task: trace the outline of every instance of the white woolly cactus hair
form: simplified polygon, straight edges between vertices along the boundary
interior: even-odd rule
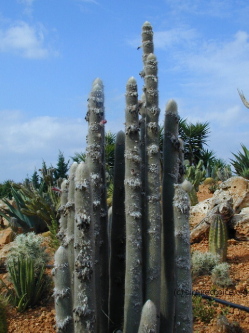
[[[166,107],[166,114],[173,114],[178,115],[178,110],[177,103],[174,101],[176,100],[170,99],[167,104]]]

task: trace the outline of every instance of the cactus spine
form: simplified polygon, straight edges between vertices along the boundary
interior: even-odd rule
[[[221,262],[226,261],[227,253],[227,237],[228,239],[227,232],[227,228],[226,224],[222,219],[221,215],[217,214],[210,224],[209,237],[209,250],[211,253],[218,254],[220,257]]]

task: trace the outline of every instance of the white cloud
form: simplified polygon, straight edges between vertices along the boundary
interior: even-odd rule
[[[52,53],[45,45],[44,36],[44,28],[40,25],[36,27],[33,27],[24,22],[19,22],[14,24],[10,27],[6,29],[0,29],[0,52],[16,53],[26,58],[31,58],[35,59],[46,58]]]
[[[249,55],[249,34],[245,31],[237,31],[234,35],[229,37],[225,40],[202,40],[199,35],[196,40],[192,40],[190,46],[186,43],[185,47],[173,46],[168,51],[168,57],[170,56],[173,65],[170,69],[176,79],[179,77],[178,81],[184,94],[191,94],[195,93],[195,98],[192,103],[198,102],[200,98],[203,98],[203,102],[208,99],[208,103],[214,102],[213,106],[221,104],[227,107],[239,102],[237,88],[244,90],[245,95],[249,96],[249,91],[247,94],[248,84],[249,62],[248,53]]]
[[[76,152],[80,152],[85,150],[86,137],[87,131],[87,123],[80,119],[66,118],[59,118],[46,116],[40,117],[35,117],[31,119],[25,119],[23,114],[19,111],[6,111],[0,111],[2,129],[0,133],[0,153],[1,157],[0,174],[0,182],[8,179],[12,179],[16,181],[20,181],[24,179],[27,174],[31,175],[35,168],[39,168],[43,160],[54,165],[56,164],[59,150],[63,152],[66,160]]]
[[[237,127],[241,125],[245,126],[245,125],[249,126],[249,117],[247,118],[245,117],[247,112],[243,107],[244,106],[235,105],[219,112],[217,111],[208,113],[207,117],[209,121],[215,124],[216,123],[217,124],[218,123],[220,127],[226,128],[230,127],[231,129],[236,123],[236,127]]]
[[[162,48],[163,49],[177,45],[179,45],[183,46],[183,44],[188,44],[197,37],[197,33],[194,29],[180,28],[174,28],[176,29],[172,29],[165,31],[159,31],[154,33],[154,40],[155,48],[158,49]]]
[[[171,7],[171,11],[174,15],[179,16],[182,14],[188,14],[192,15],[216,17],[222,18],[233,17],[233,21],[234,20],[238,19],[238,14],[242,13],[248,10],[248,1],[244,0],[240,0],[239,5],[236,0],[211,0],[207,1],[195,0],[164,0]]]

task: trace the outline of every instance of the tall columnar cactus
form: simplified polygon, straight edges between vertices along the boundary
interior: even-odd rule
[[[57,236],[62,243],[66,244],[67,223],[67,216],[65,212],[65,207],[68,202],[68,181],[65,179],[64,179],[61,185],[61,189],[60,206],[58,210],[60,217],[59,221],[60,229],[57,235]]]
[[[145,123],[145,136],[144,140],[145,144],[144,163],[144,173],[145,199],[143,217],[143,241],[146,246],[144,246],[144,267],[143,271],[144,275],[144,300],[151,299],[155,305],[159,316],[160,310],[160,291],[158,288],[161,278],[161,208],[160,181],[160,160],[159,137],[159,127],[158,122],[160,111],[158,104],[158,88],[157,65],[157,60],[153,52],[154,47],[153,42],[153,33],[152,28],[148,21],[144,23],[142,34],[144,55],[143,56],[144,68],[143,72],[144,82],[144,100]]]
[[[66,204],[64,209],[64,213],[63,213],[67,219],[67,226],[66,233],[65,246],[67,247],[68,255],[68,261],[69,267],[71,274],[70,278],[71,280],[71,287],[73,291],[74,277],[74,273],[73,275],[75,258],[74,247],[74,229],[75,223],[74,225],[75,211],[75,200],[74,196],[75,190],[75,176],[78,165],[75,161],[71,166],[69,172],[69,178],[67,182],[68,200]]]
[[[125,133],[121,131],[117,133],[116,140],[115,151],[114,174],[114,181],[113,204],[111,215],[111,221],[108,222],[109,234],[109,244],[110,248],[109,261],[109,279],[110,283],[109,294],[109,308],[108,317],[110,318],[109,325],[109,330],[112,332],[122,327],[123,317],[124,292],[125,270],[125,194],[124,187],[125,165],[124,161],[125,143]]]
[[[161,272],[162,276],[161,293],[161,319],[160,332],[164,333],[164,328],[167,327],[169,332],[173,332],[173,321],[175,310],[175,305],[174,289],[171,285],[175,285],[175,246],[174,223],[173,205],[174,189],[174,184],[176,184],[178,180],[179,164],[179,148],[180,146],[178,138],[178,128],[179,118],[176,101],[170,100],[166,107],[164,127],[163,168],[163,179],[162,200],[163,204],[162,235],[162,268]]]
[[[126,88],[126,112],[125,116],[126,122],[125,135],[126,133],[125,148],[125,195],[126,229],[126,262],[125,285],[124,320],[124,333],[128,333],[137,332],[143,303],[142,292],[142,227],[141,223],[142,219],[141,204],[141,155],[139,141],[138,101],[137,84],[133,77],[128,80]]]
[[[71,289],[70,273],[68,262],[67,249],[61,245],[55,253],[55,266],[53,270],[54,278],[56,282],[56,286],[54,290],[55,304],[57,333],[70,333],[74,332],[73,319],[72,308],[73,296],[73,292]]]
[[[158,131],[158,114],[157,61],[153,51],[153,31],[149,22],[145,22],[142,33],[143,43],[143,61],[144,67],[141,75],[144,79],[143,97],[138,101],[137,82],[132,76],[128,81],[126,87],[125,132],[118,132],[115,153],[113,206],[109,211],[109,225],[107,223],[104,144],[104,105],[103,84],[99,78],[94,81],[90,96],[86,119],[89,123],[86,163],[75,164],[71,167],[69,180],[63,182],[61,200],[61,246],[55,255],[55,294],[56,298],[57,326],[59,332],[90,333],[111,333],[115,332],[132,333],[154,333],[191,332],[192,326],[191,297],[175,297],[175,291],[189,292],[191,288],[188,218],[189,200],[181,185],[174,185],[182,180],[181,165],[182,147],[178,139],[178,125],[179,119],[176,102],[172,100],[167,105],[165,119],[163,157],[163,169],[161,173]],[[72,241],[75,246],[72,252]],[[160,179],[162,173],[162,184]]]
[[[75,259],[74,290],[74,311],[75,331],[78,332],[94,332],[96,329],[96,313],[97,309],[96,304],[97,303],[96,296],[95,272],[94,268],[95,260],[94,227],[92,220],[93,213],[92,212],[93,208],[91,204],[91,185],[89,181],[90,176],[87,164],[81,162],[77,168],[75,178],[75,226],[74,237]]]
[[[104,332],[108,324],[107,320],[108,306],[108,302],[106,301],[108,298],[108,263],[107,224],[106,188],[105,181],[105,173],[102,167],[105,165],[104,154],[105,137],[104,136],[104,126],[105,122],[104,115],[104,87],[102,82],[98,77],[93,83],[91,92],[89,98],[88,111],[86,119],[89,121],[87,141],[88,141],[86,162],[90,171],[90,177],[92,189],[92,203],[93,207],[92,218],[92,223],[94,226],[95,234],[94,232],[96,249],[95,258],[96,263],[95,266],[96,274],[95,274],[96,293],[99,299],[97,303],[97,315],[99,319],[97,323],[99,332]]]
[[[191,189],[191,184],[189,186],[184,183],[180,185],[176,183],[175,188],[175,192],[173,201],[174,215],[175,243],[175,286],[174,291],[176,296],[175,303],[175,316],[174,331],[175,333],[182,332],[192,332],[193,327],[192,304],[192,296],[191,289],[192,291],[191,268],[191,261],[189,247],[190,249],[190,232],[188,220],[189,217],[190,203],[189,197],[186,191],[186,187]]]
[[[227,253],[227,238],[228,240],[227,231],[227,227],[226,223],[222,219],[221,215],[217,214],[212,221],[210,225],[209,236],[209,251],[212,253],[217,254],[220,256],[220,260],[222,261],[226,261]]]

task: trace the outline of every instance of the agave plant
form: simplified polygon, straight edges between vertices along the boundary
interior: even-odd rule
[[[232,153],[235,158],[236,159],[230,159],[231,163],[235,170],[236,174],[243,177],[247,179],[249,179],[249,151],[246,147],[245,145],[241,144],[241,145],[243,152],[239,152],[236,154]]]
[[[14,201],[10,201],[7,199],[2,199],[2,200],[8,208],[0,207],[0,216],[4,217],[9,223],[9,224],[14,230],[20,227],[26,232],[32,230],[36,232],[42,231],[46,229],[46,225],[44,221],[39,217],[37,215],[33,216],[27,216],[22,210],[26,208],[25,199],[20,193],[19,191],[12,186],[11,191]]]
[[[19,227],[23,228],[25,232],[32,230],[36,232],[41,232],[47,230],[51,225],[51,221],[56,221],[58,218],[57,213],[59,202],[59,196],[57,190],[57,188],[42,182],[38,189],[34,187],[32,183],[27,183],[19,185],[13,185],[11,190],[14,199],[14,203],[4,198],[3,202],[7,205],[8,209],[2,208],[0,210],[0,216],[2,216],[8,220],[10,225],[14,228]]]

